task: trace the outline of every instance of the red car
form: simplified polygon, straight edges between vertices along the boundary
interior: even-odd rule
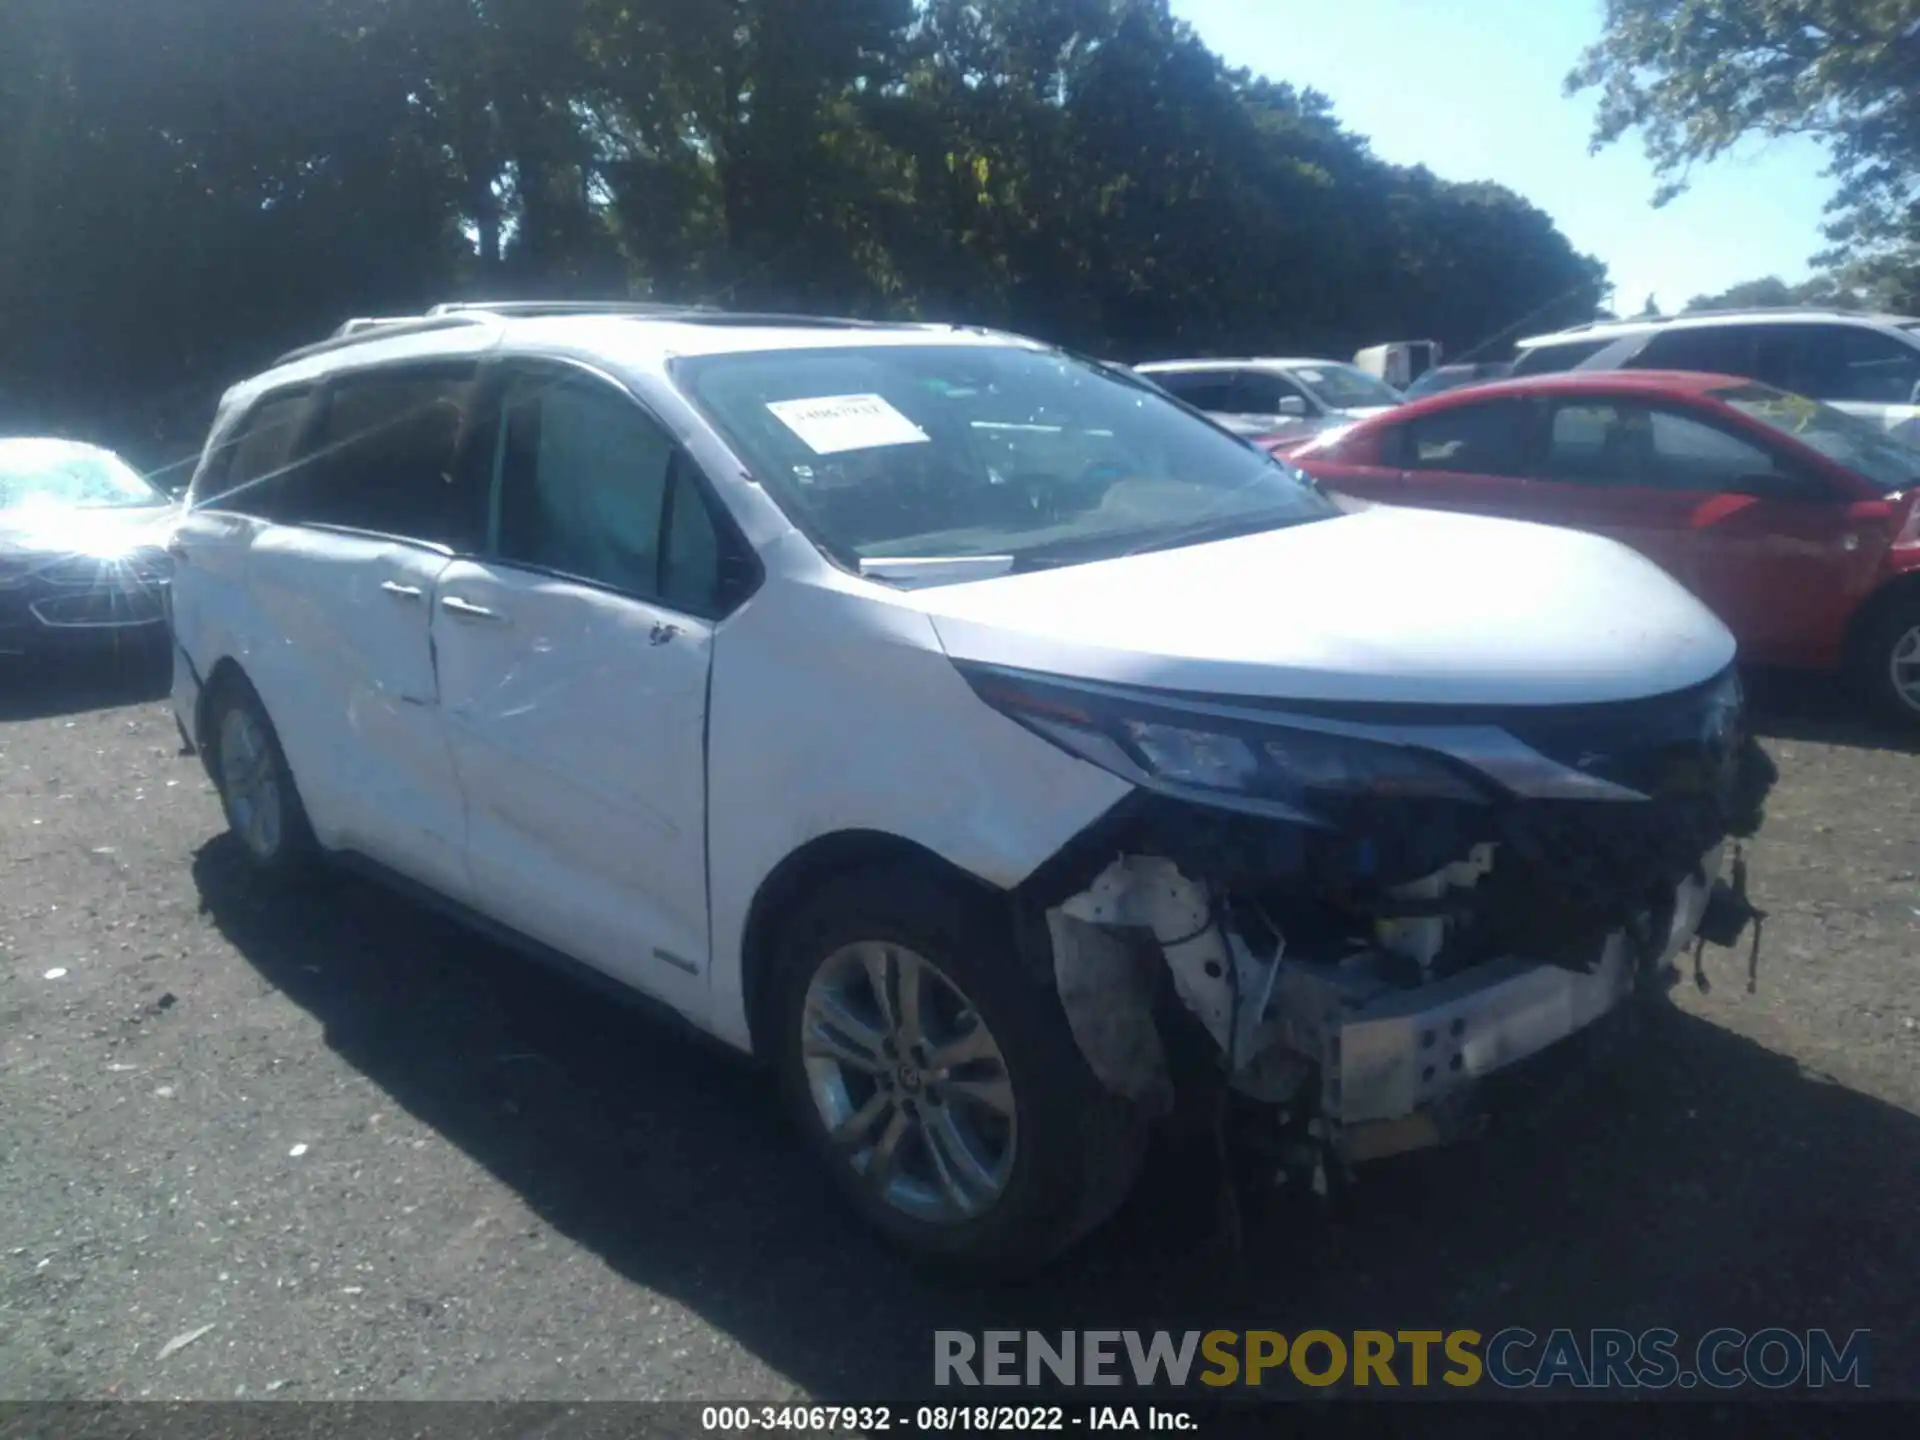
[[[1713,608],[1736,634],[1744,658],[1758,664],[1851,671],[1890,715],[1920,727],[1920,455],[1867,421],[1751,381],[1716,375],[1645,371],[1557,374],[1447,392],[1317,437],[1269,441],[1267,446],[1338,493],[1394,504],[1508,517],[1596,532],[1621,540],[1663,566]]]

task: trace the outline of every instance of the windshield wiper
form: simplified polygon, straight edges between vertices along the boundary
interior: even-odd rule
[[[1214,517],[1165,530],[1082,537],[1033,548],[1017,555],[1013,567],[1015,573],[1167,550],[1275,530],[1330,517],[1311,514],[1269,512]]]

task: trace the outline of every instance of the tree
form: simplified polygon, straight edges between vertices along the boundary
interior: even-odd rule
[[[997,325],[1120,358],[1255,351],[1341,355],[1386,339],[1435,338],[1454,353],[1588,317],[1607,290],[1604,271],[1517,194],[1383,163],[1315,91],[1229,69],[1162,0],[300,0],[0,0],[0,385],[22,426],[78,431],[157,463],[189,456],[223,385],[355,314],[401,313],[458,296],[638,296]]]
[[[1569,95],[1597,87],[1601,98],[1592,142],[1596,151],[1637,128],[1662,182],[1654,201],[1661,204],[1685,187],[1691,165],[1718,157],[1743,138],[1809,135],[1825,143],[1839,188],[1829,208],[1831,249],[1820,260],[1889,291],[1920,295],[1920,0],[1607,0],[1604,32],[1565,82]]]

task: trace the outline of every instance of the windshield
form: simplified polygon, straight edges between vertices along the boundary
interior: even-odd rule
[[[107,508],[152,506],[166,503],[167,498],[118,457],[104,451],[60,441],[36,440],[0,440],[0,513],[35,508]]]
[[[1896,439],[1875,424],[1813,400],[1755,383],[1711,392],[1719,400],[1845,466],[1889,492],[1907,488],[1920,481],[1920,452]]]
[[[1403,402],[1403,396],[1380,380],[1353,366],[1336,363],[1316,363],[1315,365],[1294,367],[1288,372],[1310,387],[1327,407],[1339,409],[1366,407],[1394,406]]]
[[[1058,353],[1006,345],[909,345],[727,354],[682,359],[674,375],[734,446],[769,493],[826,552],[853,569],[865,561],[1007,556],[1010,569],[1085,561],[1332,516],[1339,513],[1303,475],[1186,411],[1156,390]]]

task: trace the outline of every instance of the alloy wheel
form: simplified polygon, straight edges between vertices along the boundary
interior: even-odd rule
[[[260,720],[246,708],[236,705],[223,715],[219,735],[219,759],[222,791],[234,832],[250,852],[259,860],[272,860],[281,846],[283,816],[278,773],[271,744]]]
[[[872,1192],[891,1207],[922,1221],[953,1224],[976,1219],[1001,1199],[1011,1178],[1019,1141],[1018,1110],[1009,1069],[999,1045],[966,995],[939,967],[906,946],[870,940],[841,947],[821,962],[808,988],[802,1012],[802,1054],[810,1096],[832,1144]]]

